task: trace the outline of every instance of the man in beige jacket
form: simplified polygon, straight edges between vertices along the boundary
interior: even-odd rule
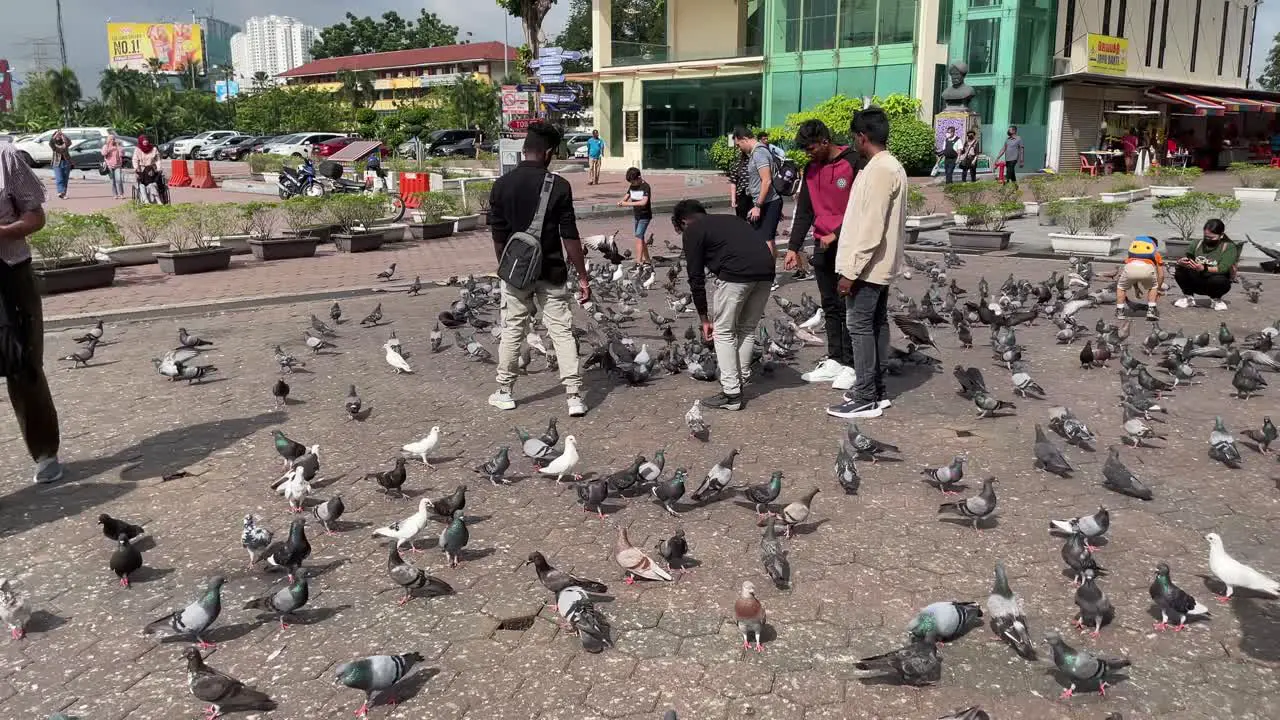
[[[888,288],[902,261],[906,232],[905,222],[908,181],[903,165],[886,150],[889,132],[888,118],[881,108],[871,107],[854,115],[850,128],[855,146],[868,162],[855,179],[840,231],[836,261],[839,294],[845,298],[847,324],[852,342],[856,380],[852,390],[844,396],[844,402],[827,408],[828,415],[845,419],[878,418],[890,404],[883,380],[883,370],[889,359]]]

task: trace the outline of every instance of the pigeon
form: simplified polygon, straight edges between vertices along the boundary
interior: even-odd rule
[[[1103,477],[1103,486],[1116,492],[1143,500],[1150,501],[1153,497],[1152,490],[1147,486],[1122,463],[1119,456],[1119,448],[1112,446],[1102,469]]]
[[[60,360],[73,362],[73,368],[78,367],[87,367],[88,361],[94,357],[97,341],[94,340],[89,342],[87,346],[76,351],[66,356],[60,358]]]
[[[355,714],[359,718],[367,715],[375,692],[387,690],[406,677],[414,665],[424,660],[423,656],[415,651],[399,655],[380,655],[365,657],[340,664],[335,671],[335,684],[340,684],[350,688],[360,690],[366,694],[364,702]],[[389,701],[394,704],[394,698]]]
[[[787,554],[776,535],[774,521],[771,515],[767,520],[760,544],[762,564],[775,587],[781,590],[790,588],[790,566]]]
[[[704,419],[700,400],[695,399],[692,405],[685,415],[685,421],[689,429],[691,437],[705,442],[709,439],[710,426]]]
[[[380,301],[371,312],[359,322],[362,327],[370,327],[377,326],[383,318],[382,305]]]
[[[533,565],[539,581],[546,589],[555,594],[568,587],[575,586],[595,594],[605,594],[608,590],[606,585],[597,581],[577,577],[551,566],[542,554],[536,551],[529,554],[526,559],[517,568]]]
[[[739,449],[733,448],[725,459],[720,461],[709,470],[704,479],[691,497],[696,503],[702,503],[717,497],[730,484],[733,474],[735,459],[739,453]]]
[[[964,709],[958,710],[946,716],[939,718],[939,720],[990,720],[990,715],[979,706],[975,705]]]
[[[1235,340],[1234,335],[1227,326],[1225,322],[1221,322],[1219,328],[1217,337],[1219,344],[1225,347],[1233,344]]]
[[[124,532],[119,534],[117,547],[109,559],[109,568],[119,577],[119,584],[126,588],[130,587],[130,576],[143,566],[143,558],[141,552],[131,545],[129,538]]]
[[[337,336],[336,332],[313,314],[310,318],[311,329],[318,333],[325,338],[332,338]],[[331,318],[333,313],[331,308]]]
[[[370,473],[366,474],[364,479],[374,479],[385,494],[395,491],[399,497],[405,497],[402,488],[407,479],[406,462],[405,457],[397,457],[394,462],[394,467],[390,470]]]
[[[94,327],[84,334],[74,339],[76,343],[96,343],[100,341],[104,333],[104,327],[103,320],[98,319]]]
[[[1041,425],[1035,424],[1035,431],[1036,435],[1033,449],[1035,457],[1034,467],[1040,470],[1044,470],[1064,478],[1069,476],[1074,469],[1062,454],[1047,438]]]
[[[492,458],[473,468],[473,472],[483,475],[494,485],[508,485],[511,483],[503,477],[510,467],[509,446],[501,446]]]
[[[1095,359],[1091,340],[1087,340],[1079,355],[1080,367],[1087,370],[1093,368]]]
[[[399,374],[403,373],[412,374],[413,370],[409,363],[398,350],[398,346],[389,342],[383,345],[385,362],[391,366],[395,374]]]
[[[997,505],[997,499],[993,485],[998,481],[993,477],[988,477],[983,481],[980,493],[956,502],[940,504],[938,513],[953,513],[971,520],[974,529],[980,531],[980,524],[985,520],[993,516]]]
[[[856,459],[870,459],[873,463],[876,462],[876,456],[885,452],[901,453],[897,446],[881,442],[860,432],[856,424],[851,422],[846,429],[846,435],[849,445],[855,452]]]
[[[1232,558],[1225,550],[1220,536],[1215,533],[1210,533],[1205,536],[1209,544],[1209,568],[1213,575],[1225,585],[1225,594],[1219,597],[1219,602],[1228,602],[1232,595],[1236,586],[1258,592],[1274,597],[1280,597],[1280,583],[1256,570]]]
[[[311,508],[311,513],[320,523],[328,536],[338,534],[330,528],[330,524],[338,520],[345,511],[345,505],[341,495],[335,495],[323,503],[316,505]]]
[[[1061,549],[1061,556],[1068,567],[1074,574],[1073,584],[1077,586],[1082,582],[1086,570],[1090,570],[1098,574],[1105,572],[1097,563],[1083,536],[1078,532],[1068,537]]]
[[[847,495],[857,495],[861,480],[852,455],[848,451],[845,444],[842,440],[838,445],[837,455],[834,472],[837,482]]]
[[[412,542],[427,524],[430,501],[423,497],[419,502],[419,508],[415,513],[404,519],[373,531],[373,535],[396,539],[395,545],[402,548],[407,542],[411,549],[415,549]]]
[[[1074,624],[1084,632],[1087,625],[1092,625],[1093,629],[1090,633],[1091,637],[1098,638],[1102,624],[1110,623],[1114,616],[1114,609],[1109,599],[1096,582],[1097,572],[1091,569],[1085,569],[1082,573],[1083,581],[1077,589],[1075,595],[1075,603],[1079,607],[1080,613]]]
[[[198,599],[185,607],[150,623],[144,629],[144,634],[150,635],[159,633],[163,636],[193,636],[203,650],[215,646],[203,640],[202,635],[217,619],[221,611],[221,588],[226,580],[221,576],[214,576],[208,583],[206,589]]]
[[[951,488],[963,479],[966,457],[962,455],[955,455],[949,465],[937,468],[924,468],[919,473],[926,478],[928,482],[947,495],[958,494]]]
[[[766,622],[766,614],[763,606],[757,598],[754,584],[749,581],[743,581],[739,596],[734,604],[734,614],[737,626],[743,638],[743,649],[748,649],[752,646],[750,640],[754,638],[754,647],[757,652],[763,652],[762,639],[763,630]]]
[[[280,626],[282,630],[290,626],[284,621],[297,610],[305,606],[309,599],[309,587],[305,572],[298,572],[288,586],[273,593],[248,601],[242,608],[277,613]]]
[[[1266,415],[1263,419],[1262,429],[1260,431],[1252,428],[1242,431],[1242,434],[1257,443],[1259,451],[1264,454],[1271,454],[1270,446],[1280,435],[1270,417]]]
[[[462,550],[469,543],[469,532],[466,526],[463,511],[459,509],[453,512],[451,521],[440,534],[438,543],[445,555],[450,568],[456,568],[460,563],[460,554]]]
[[[1156,567],[1155,575],[1149,589],[1149,595],[1160,609],[1161,621],[1153,624],[1153,630],[1162,631],[1170,628],[1169,621],[1172,614],[1179,623],[1171,628],[1175,631],[1185,630],[1187,618],[1209,618],[1209,610],[1172,582],[1169,565],[1162,561]]]
[[[17,590],[9,578],[0,578],[0,618],[10,630],[11,638],[15,640],[23,639],[26,635],[26,628],[31,618],[31,611],[26,596]]]
[[[429,345],[432,353],[438,353],[442,348],[443,337],[440,328],[439,322],[437,322],[430,334],[429,339]]]
[[[522,445],[522,452],[529,458],[533,459],[536,463],[540,461],[548,462],[559,455],[553,446],[544,443],[541,439],[531,437],[530,434],[516,426],[515,430]]]
[[[905,337],[916,345],[937,347],[931,335],[930,328],[925,322],[901,315],[895,315],[891,317],[895,324]]]
[[[651,493],[672,516],[679,517],[679,512],[675,510],[674,505],[685,493],[685,485],[688,471],[684,468],[678,468],[670,481],[656,483],[651,488]]]
[[[331,319],[336,324],[341,324],[342,311],[339,303],[335,301],[330,309],[329,315]]]
[[[186,328],[178,328],[178,340],[180,346],[188,348],[197,348],[210,346],[214,345],[211,341],[205,340],[197,336],[188,334]]]
[[[914,638],[933,637],[942,642],[947,642],[957,639],[975,625],[980,624],[983,614],[977,603],[965,601],[941,601],[930,604],[918,613],[908,625],[907,630]]]
[[[312,351],[313,355],[318,355],[321,350],[335,347],[334,344],[322,338],[308,334],[304,334],[304,341],[308,348]]]
[[[997,562],[995,568],[995,579],[992,590],[987,600],[986,609],[990,617],[990,628],[996,636],[1008,644],[1023,658],[1034,661],[1037,657],[1030,637],[1021,597],[1012,591],[1009,585],[1004,565]]]
[[[665,450],[660,448],[655,454],[652,461],[646,461],[641,463],[637,470],[639,476],[644,482],[649,483],[655,482],[661,475],[665,466]]]
[[[355,384],[349,385],[349,391],[344,401],[344,407],[347,414],[350,419],[356,419],[362,409],[362,401],[356,391]]]
[[[1070,698],[1081,684],[1096,686],[1100,694],[1104,694],[1109,684],[1107,680],[1117,671],[1127,667],[1132,663],[1126,658],[1109,658],[1096,656],[1086,651],[1078,650],[1065,644],[1057,632],[1048,632],[1044,638],[1051,648],[1055,667],[1070,678],[1070,687],[1062,692],[1062,699]]]
[[[1109,512],[1101,505],[1095,513],[1068,520],[1049,520],[1050,532],[1057,531],[1069,535],[1078,533],[1084,536],[1087,540],[1099,538],[1106,534],[1109,529]],[[1091,551],[1097,549],[1086,542],[1086,547]]]
[[[290,392],[290,387],[283,378],[279,378],[272,386],[271,393],[276,399],[277,406],[282,405],[287,405]]]
[[[244,515],[241,538],[242,545],[248,551],[249,557],[248,569],[250,569],[265,557],[266,550],[270,547],[273,535],[269,529],[258,526],[256,518],[252,515]]]
[[[1017,409],[1016,404],[998,399],[985,392],[979,391],[974,395],[973,399],[974,405],[979,409],[978,418],[988,418],[995,417],[995,413],[1004,409]]]
[[[1249,360],[1243,360],[1232,378],[1232,385],[1236,390],[1238,399],[1246,400],[1252,395],[1257,394],[1267,383]]]
[[[606,478],[598,478],[587,482],[579,483],[576,487],[576,494],[579,502],[582,506],[584,512],[589,512],[590,508],[594,507],[599,518],[604,521],[605,517],[601,506],[609,494],[609,485]]]
[[[396,545],[393,542],[390,546],[387,564],[387,572],[391,579],[406,591],[396,604],[403,605],[412,599],[414,590],[425,589],[426,597],[434,597],[452,594],[454,589],[446,582],[426,573],[421,569],[407,563],[402,558]]]
[[[1132,417],[1125,420],[1122,427],[1125,433],[1121,440],[1127,445],[1131,445],[1137,448],[1144,447],[1143,441],[1151,439],[1165,439],[1164,437],[1156,433],[1153,428],[1146,423],[1142,417]],[[1146,447],[1153,447],[1148,444]]]
[[[627,536],[626,528],[619,526],[615,548],[614,561],[624,570],[625,582],[629,585],[633,584],[637,578],[656,581],[672,581],[673,577],[646,553],[632,545]]]
[[[422,288],[422,284],[420,276],[415,276],[414,280],[407,289],[406,293],[411,296],[418,296]]]
[[[1230,468],[1240,468],[1241,456],[1233,437],[1225,427],[1220,416],[1215,418],[1215,424],[1209,438],[1209,458],[1218,461]]]
[[[557,424],[557,420],[554,416],[548,419],[548,425],[546,430],[539,439],[546,445],[554,447],[559,441],[560,436]]]
[[[282,372],[292,373],[295,367],[305,367],[306,363],[297,359],[297,358],[283,350],[281,346],[277,345],[274,348],[274,356]]]
[[[305,519],[296,517],[291,523],[288,538],[282,543],[278,543],[266,556],[266,564],[271,567],[281,567],[287,570],[291,582],[304,561],[311,556],[311,546],[305,534]]]
[[[820,492],[819,488],[813,487],[799,500],[788,504],[784,506],[779,516],[784,524],[784,533],[787,538],[792,537],[795,527],[803,523],[809,518],[813,499]]]
[[[1091,449],[1097,437],[1066,407],[1058,406],[1050,409],[1049,427],[1064,438],[1068,443],[1082,448]]]
[[[1038,398],[1042,398],[1047,394],[1043,388],[1027,373],[1023,371],[1012,373],[1011,378],[1015,394],[1024,398],[1033,397]]]
[[[422,439],[406,444],[402,448],[403,452],[407,453],[412,456],[418,456],[423,464],[430,469],[434,469],[428,459],[428,455],[436,450],[439,445],[441,434],[441,430],[439,426],[432,426],[428,434]]]
[[[578,463],[579,459],[575,437],[570,435],[565,438],[565,448],[562,454],[544,465],[535,461],[535,471],[543,475],[554,476],[559,483],[565,475],[573,474],[573,470]],[[581,475],[574,475],[575,480],[581,480]]]
[[[310,483],[305,480],[305,468],[298,467],[292,470],[289,479],[278,487],[277,492],[285,497],[289,505],[290,512],[302,512],[305,499],[310,493],[312,489]]]
[[[557,592],[556,603],[558,613],[579,636],[584,650],[593,654],[602,652],[606,647],[614,647],[609,637],[609,627],[603,616],[593,603],[590,594],[581,587],[571,586]]]
[[[660,540],[655,546],[659,553],[667,562],[669,568],[683,568],[686,563],[686,556],[689,550],[684,529],[678,529],[672,537]]]
[[[270,711],[277,708],[277,704],[267,694],[247,686],[242,682],[206,665],[199,650],[190,646],[184,652],[187,669],[187,682],[189,690],[196,699],[211,704],[206,713],[206,720],[214,720],[226,712],[241,712]]]
[[[396,271],[396,263],[392,262],[387,269],[376,274],[376,279],[387,281],[391,280],[394,276]]]
[[[126,521],[114,518],[104,513],[99,515],[97,521],[102,527],[103,536],[115,541],[123,534],[130,541],[145,533],[145,529],[140,526],[132,524]]]
[[[942,659],[937,650],[937,644],[932,636],[923,639],[915,638],[906,646],[883,654],[863,658],[854,664],[856,669],[882,675],[891,674],[901,684],[920,687],[933,684],[941,679]]]

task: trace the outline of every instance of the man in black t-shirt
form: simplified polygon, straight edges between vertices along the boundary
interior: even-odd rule
[[[650,265],[651,263],[646,242],[646,233],[652,217],[651,189],[649,184],[644,181],[638,168],[633,167],[628,169],[625,176],[629,186],[627,193],[619,202],[618,206],[632,207],[634,214],[634,234],[637,244],[636,258],[639,265]]]

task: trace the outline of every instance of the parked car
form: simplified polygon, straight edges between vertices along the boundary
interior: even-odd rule
[[[338,137],[346,137],[342,134],[330,132],[311,132],[309,133],[299,133],[277,141],[265,147],[263,151],[272,154],[302,158],[311,156],[313,146]]]
[[[219,151],[227,146],[252,137],[252,136],[241,134],[235,134],[208,143],[200,148],[196,154],[196,159],[207,160],[215,160]]]
[[[572,157],[576,159],[589,159],[589,151],[588,147],[585,143],[578,146],[572,151]]]
[[[13,142],[23,159],[29,166],[34,167],[48,165],[52,159],[52,150],[49,144],[55,130],[50,130]],[[104,127],[73,127],[62,129],[72,143],[93,137],[104,137],[109,134],[116,134],[113,129]]]
[[[179,135],[157,146],[157,150],[161,158],[168,159],[173,157],[173,145],[177,142],[190,139],[194,137],[193,135]]]
[[[431,155],[439,157],[444,156],[476,157],[476,138],[471,138],[465,138],[455,143],[438,146],[431,150]],[[482,142],[479,149],[485,152],[496,152],[494,143]]]
[[[73,169],[88,170],[96,170],[103,161],[102,149],[106,139],[105,137],[94,137],[77,141],[68,149]],[[122,147],[124,165],[128,166],[131,162],[137,143],[137,139],[125,136],[115,136]]]
[[[242,159],[251,152],[254,144],[264,138],[260,136],[242,135],[218,146],[214,152],[212,160],[237,161]]]
[[[479,131],[474,129],[442,129],[433,131],[422,139],[423,151],[423,156],[440,155],[434,151],[441,146],[454,145],[466,139],[474,139],[480,135]],[[413,138],[398,146],[397,152],[401,157],[417,158],[419,138]]]
[[[577,157],[579,148],[585,148],[587,142],[591,137],[590,133],[569,133],[564,136],[564,141],[570,156]]]
[[[213,130],[200,133],[191,138],[174,142],[172,148],[172,154],[174,158],[196,159],[198,151],[203,147],[231,136],[237,135],[236,131],[222,130]]]

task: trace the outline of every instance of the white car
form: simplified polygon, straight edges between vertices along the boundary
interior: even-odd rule
[[[52,161],[52,149],[49,144],[55,130],[50,130],[45,132],[16,139],[13,144],[28,165],[32,167],[47,165]],[[115,134],[112,129],[104,127],[63,128],[64,133],[73,144],[89,138],[104,137],[110,134]]]
[[[216,156],[217,152],[228,146],[228,144],[238,142],[250,136],[245,135],[238,133],[234,134],[210,141],[200,147],[195,153],[196,159],[207,160],[214,160]]]
[[[264,147],[262,152],[285,156],[293,156],[301,158],[310,157],[312,146],[335,138],[346,136],[342,133],[322,132],[314,132],[310,133],[298,133],[281,139]]]
[[[227,131],[216,130],[202,132],[191,138],[173,142],[172,153],[173,158],[196,159],[197,153],[202,147],[238,134],[234,131]]]

